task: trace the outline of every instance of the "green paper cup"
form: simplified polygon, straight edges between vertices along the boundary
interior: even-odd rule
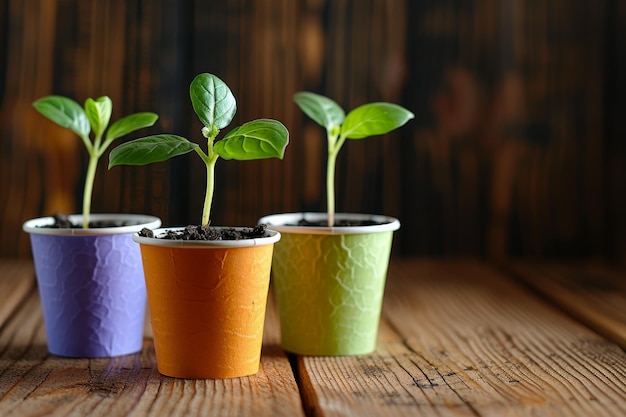
[[[367,221],[374,224],[365,226],[325,227],[297,226],[300,220],[312,222],[326,219],[326,213],[288,213],[263,217],[259,221],[280,232],[282,237],[275,247],[272,265],[272,287],[275,294],[280,318],[282,346],[286,351],[302,355],[331,356],[368,354],[375,351],[386,278],[394,231],[400,227],[399,220],[385,216],[340,213],[336,214],[336,220]]]

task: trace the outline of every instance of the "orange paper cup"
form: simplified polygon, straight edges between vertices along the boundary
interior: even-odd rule
[[[273,249],[274,243],[280,239],[280,233],[268,230],[270,237],[235,241],[214,241],[208,242],[167,240],[141,237],[136,235],[132,238],[140,244],[153,330],[158,371],[164,375],[181,378],[221,379],[251,375],[258,372]],[[157,236],[166,229],[155,230]]]

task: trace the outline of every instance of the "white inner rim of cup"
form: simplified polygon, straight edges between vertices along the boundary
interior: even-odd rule
[[[349,220],[352,221],[372,221],[381,224],[358,226],[336,226],[332,227],[320,226],[297,226],[298,222],[302,220],[310,222],[315,222],[327,219],[327,213],[303,212],[299,213],[284,213],[265,216],[258,220],[259,224],[267,224],[268,229],[277,230],[284,233],[311,234],[322,234],[326,235],[343,234],[357,234],[372,233],[392,231],[399,229],[400,223],[398,219],[383,215],[364,214],[356,213],[335,213],[335,221]]]
[[[45,217],[28,220],[23,225],[23,230],[28,233],[54,235],[81,236],[91,235],[114,234],[134,233],[146,228],[153,229],[161,226],[161,220],[157,217],[148,215],[136,214],[122,214],[118,213],[112,214],[99,214],[90,214],[89,220],[97,222],[102,221],[127,222],[132,224],[123,226],[95,228],[56,228],[44,227],[53,225],[55,221],[54,217]],[[68,216],[68,220],[75,224],[82,224],[83,216],[80,214],[73,214]]]
[[[184,227],[176,227],[172,228],[160,228],[153,231],[155,238],[139,236],[137,232],[132,237],[133,241],[142,244],[156,246],[194,248],[221,247],[248,247],[272,244],[280,240],[281,235],[278,231],[267,229],[268,237],[250,239],[210,241],[161,239],[160,237],[168,231],[181,231],[185,229]],[[251,229],[248,227],[220,227],[216,226],[215,229],[236,229],[234,230]]]

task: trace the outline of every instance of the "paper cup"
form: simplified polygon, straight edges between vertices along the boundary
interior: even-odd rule
[[[280,319],[282,347],[287,351],[303,355],[331,356],[368,354],[375,350],[393,233],[401,225],[397,219],[385,216],[337,213],[336,220],[368,220],[382,223],[370,226],[326,227],[292,226],[302,219],[313,221],[327,218],[325,213],[289,213],[262,217],[259,222],[281,233],[281,241],[276,245],[272,269],[272,286],[276,297]]]
[[[67,357],[109,357],[129,354],[141,351],[146,307],[146,293],[140,254],[137,245],[132,241],[131,234],[145,227],[151,228],[160,226],[160,219],[152,216],[115,214],[93,214],[91,220],[111,220],[128,223],[128,226],[86,229],[58,229],[41,227],[55,223],[52,217],[33,219],[24,223],[23,230],[30,234],[31,245],[46,330],[48,350],[51,354]],[[72,222],[82,223],[82,215],[69,216]]]
[[[140,244],[145,273],[158,369],[164,375],[181,378],[208,379],[219,379],[245,376],[258,373],[271,265],[274,243],[280,239],[280,233],[269,231],[271,237],[233,241],[184,241],[147,238],[134,235],[133,239]],[[178,229],[161,229],[154,232],[157,237],[166,230]]]

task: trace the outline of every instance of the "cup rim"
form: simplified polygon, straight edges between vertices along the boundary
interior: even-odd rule
[[[157,238],[144,237],[135,232],[131,238],[137,243],[145,245],[178,248],[221,248],[238,247],[236,248],[259,246],[273,244],[281,239],[281,235],[278,231],[267,228],[266,232],[271,236],[261,238],[234,240],[208,241],[204,241],[161,239],[157,237],[168,231],[177,231],[184,230],[184,227],[165,227],[152,230]],[[236,226],[237,227],[214,226],[217,229],[236,229],[234,230],[250,229],[250,227]]]
[[[89,215],[90,220],[97,221],[127,221],[136,222],[136,224],[121,226],[97,228],[55,228],[41,227],[54,224],[54,217],[50,216],[31,219],[23,223],[23,231],[32,234],[66,236],[80,236],[103,235],[132,233],[137,232],[144,228],[157,228],[161,226],[161,219],[155,216],[143,214],[105,213],[97,213]],[[83,218],[83,214],[72,214],[67,217],[73,223],[80,224]]]
[[[361,234],[394,231],[400,229],[400,221],[396,218],[384,215],[355,213],[335,213],[335,219],[340,220],[352,220],[359,221],[368,220],[380,223],[380,224],[360,226],[306,226],[288,225],[292,223],[296,224],[299,220],[305,220],[314,222],[327,219],[327,213],[315,212],[293,212],[267,215],[259,219],[258,224],[267,224],[268,229],[276,230],[283,233],[306,234],[331,235],[346,234]]]

